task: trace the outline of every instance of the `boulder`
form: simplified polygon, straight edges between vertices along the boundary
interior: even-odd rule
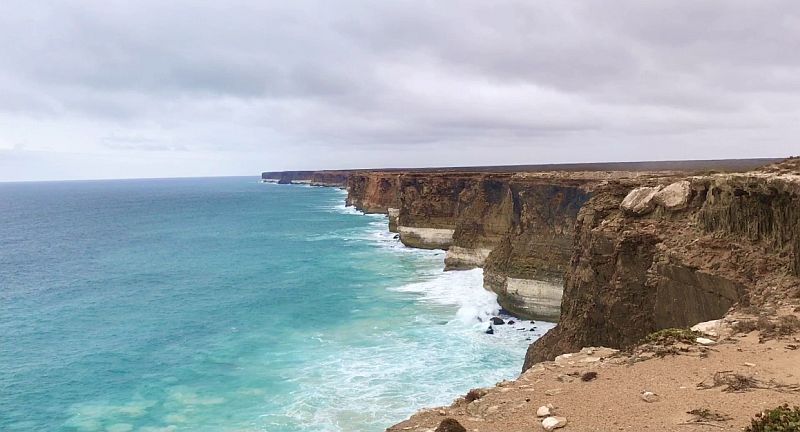
[[[497,325],[504,325],[505,323],[505,322],[502,318],[498,317],[492,317],[490,320],[492,324]]]
[[[690,182],[684,180],[682,181],[675,182],[665,187],[656,193],[653,198],[655,203],[669,210],[678,210],[686,207],[688,203],[691,192]]]
[[[653,211],[656,206],[655,197],[661,190],[663,186],[658,186],[654,187],[642,187],[636,188],[629,192],[620,205],[620,208],[625,212],[636,215],[644,215]]]
[[[691,330],[700,332],[713,337],[719,337],[722,325],[722,320],[718,319],[699,323],[691,327]]]

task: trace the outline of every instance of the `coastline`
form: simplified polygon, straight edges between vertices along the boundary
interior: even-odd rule
[[[410,247],[447,249],[446,269],[484,268],[484,288],[497,294],[502,307],[524,317],[536,314],[544,291],[526,287],[563,286],[563,298],[545,295],[550,304],[560,303],[559,325],[529,347],[520,380],[500,385],[499,393],[515,393],[508,385],[519,387],[530,370],[566,367],[551,362],[560,355],[598,346],[635,350],[646,336],[666,327],[684,328],[709,319],[731,318],[748,310],[755,320],[772,319],[763,313],[780,310],[786,320],[796,315],[800,290],[800,160],[791,158],[777,164],[749,167],[750,171],[708,172],[708,168],[687,171],[613,172],[604,171],[500,173],[474,172],[347,172],[347,204],[364,212],[390,214],[402,242]],[[480,430],[502,430],[515,427],[493,414],[516,415],[509,405],[489,406],[492,415],[469,413],[470,402],[463,411],[425,410],[389,430],[433,430],[442,419],[441,412],[467,423],[484,422]],[[753,374],[782,373],[787,386],[799,385],[798,378],[770,358],[756,358],[770,369]],[[663,431],[684,425],[674,417],[635,417],[637,426],[659,424]],[[582,405],[577,398],[558,408],[574,416],[566,430],[596,430],[568,408]],[[754,334],[744,337],[729,335],[714,341],[745,352]],[[738,425],[765,407],[753,406],[749,412],[737,409],[724,426]],[[680,347],[676,356],[658,360],[665,371],[685,361],[682,356],[694,347]],[[776,339],[787,346],[781,357],[791,351],[799,326]],[[622,385],[635,374],[620,372],[612,385]],[[631,359],[607,364],[622,372]],[[719,364],[740,361],[735,355],[718,357]],[[702,350],[701,361],[713,357],[709,351],[721,351],[721,347]],[[797,402],[794,393],[777,401]],[[532,426],[541,420],[533,416],[526,419]],[[629,403],[623,399],[608,398],[608,402]],[[696,367],[707,368],[712,362],[700,363]],[[606,367],[605,359],[592,361]],[[465,405],[462,399],[450,408]]]

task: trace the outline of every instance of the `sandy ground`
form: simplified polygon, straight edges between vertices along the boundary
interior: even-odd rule
[[[800,406],[800,334],[796,333],[763,340],[758,330],[746,334],[733,332],[732,327],[742,316],[724,318],[713,337],[716,343],[710,346],[677,344],[666,347],[679,352],[661,357],[653,353],[662,347],[648,347],[625,353],[605,348],[585,348],[579,353],[559,357],[556,361],[537,364],[515,381],[506,381],[486,390],[482,397],[469,403],[461,397],[452,406],[421,411],[408,420],[386,430],[391,431],[434,431],[444,418],[454,418],[469,431],[492,432],[543,431],[537,408],[551,403],[555,415],[567,418],[567,425],[558,431],[683,431],[742,430],[756,413],[786,403]],[[719,378],[733,374],[750,379],[755,387],[731,392],[725,384],[714,386],[714,376]],[[645,391],[656,393],[656,401],[646,402],[641,395]],[[597,372],[596,379],[584,382],[580,377],[587,372]],[[704,418],[689,413],[693,410],[707,410]]]

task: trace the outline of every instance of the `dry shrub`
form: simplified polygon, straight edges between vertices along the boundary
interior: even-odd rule
[[[698,408],[687,412],[687,413],[695,416],[693,422],[702,422],[715,421],[719,422],[731,420],[732,417],[722,413],[708,409],[704,408]]]
[[[485,391],[481,389],[472,389],[465,395],[464,399],[469,403],[479,399],[485,394]]]
[[[666,328],[652,333],[645,337],[644,342],[650,344],[662,345],[663,346],[673,345],[677,343],[694,344],[697,337],[702,337],[703,333],[685,328]]]
[[[754,378],[740,374],[734,373],[731,371],[721,371],[714,374],[712,381],[709,385],[704,382],[698,384],[698,388],[705,389],[709,389],[724,386],[722,391],[727,392],[743,392],[755,388],[765,388],[760,381]]]

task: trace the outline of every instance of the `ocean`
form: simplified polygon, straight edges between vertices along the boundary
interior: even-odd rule
[[[499,310],[494,294],[482,289],[482,270],[442,272],[444,252],[406,249],[387,230],[387,219],[381,215],[364,215],[344,206],[345,192],[338,189],[259,183],[257,178],[219,178],[26,183],[0,183],[0,431],[268,431],[273,432],[380,431],[423,407],[447,404],[473,387],[486,386],[518,375],[527,345],[553,326],[548,323],[519,322],[513,326],[497,326],[494,335],[485,334],[486,320]]]

